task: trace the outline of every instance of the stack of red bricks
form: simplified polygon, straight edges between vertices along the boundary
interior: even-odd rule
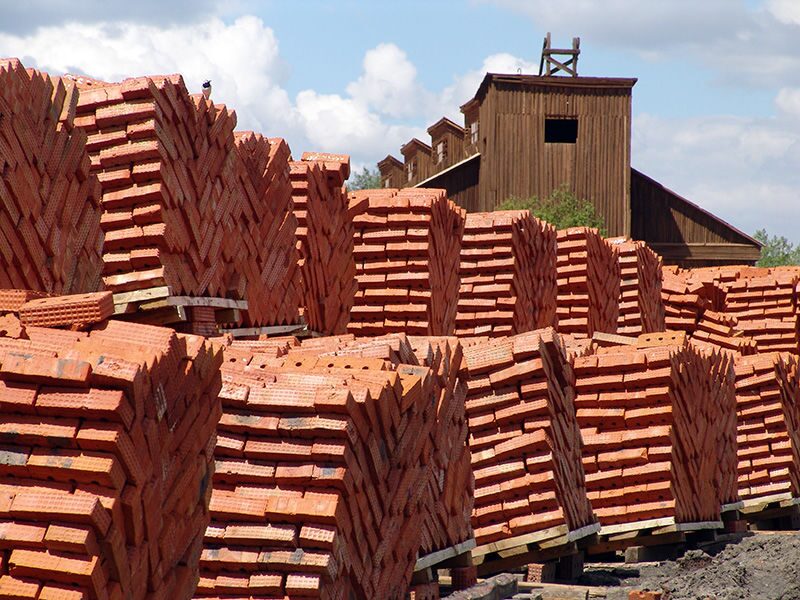
[[[623,238],[615,238],[609,240],[618,253],[621,279],[618,326],[617,333],[624,335],[635,335],[665,330],[665,312],[662,296],[662,267],[661,258],[642,241],[634,241]]]
[[[558,282],[558,306],[557,310],[558,328],[560,332],[590,337],[596,332],[616,333],[619,314],[620,284],[620,269],[615,250],[594,228],[577,227],[558,231],[557,260]]]
[[[587,497],[581,460],[581,439],[574,407],[574,377],[559,336],[551,328],[510,337],[500,338],[465,348],[465,367],[469,375],[467,405],[469,439],[475,483],[475,507],[473,519],[476,541],[479,545],[565,525],[570,530],[577,530],[596,521]]]
[[[725,299],[724,310],[726,314],[737,319],[737,330],[754,339],[760,352],[781,351],[800,353],[800,315],[797,298],[800,285],[800,276],[795,269],[751,269],[744,269],[737,280],[729,285]]]
[[[791,497],[800,497],[800,422],[798,410],[797,359],[789,354],[763,353],[737,358],[735,366],[738,422],[738,462],[739,492],[742,499],[746,500],[789,493]]]
[[[220,353],[201,337],[180,335],[164,328],[111,321],[93,325],[91,331],[81,332],[44,328],[35,323],[60,322],[71,311],[87,321],[104,309],[102,298],[63,298],[60,308],[56,299],[20,309],[28,325],[15,327],[14,337],[0,338],[0,393],[2,454],[0,477],[3,540],[0,567],[0,596],[8,598],[190,598],[196,585],[203,533],[207,527],[215,429],[220,416]],[[10,333],[12,316],[5,316],[4,329]]]
[[[529,211],[498,211],[490,213],[471,213],[467,215],[460,260],[461,283],[455,332],[460,336],[509,335],[556,325],[556,233],[553,227],[531,216]]]
[[[423,462],[435,416],[432,398],[438,386],[431,369],[416,367],[391,371],[392,363],[380,357],[403,356],[413,361],[414,352],[407,340],[389,344],[371,343],[372,350],[354,349],[345,356],[314,356],[329,353],[329,343],[316,341],[297,353],[289,345],[265,345],[266,354],[258,353],[260,342],[238,343],[227,349],[223,373],[223,407],[216,452],[217,466],[211,503],[212,523],[207,532],[201,563],[202,575],[197,595],[299,598],[403,598],[420,548],[426,490],[420,485],[430,468]],[[362,358],[357,354],[370,354],[376,358]],[[287,357],[274,358],[289,349]]]
[[[353,223],[344,182],[350,176],[349,156],[305,153],[302,160],[290,163],[290,173],[295,214],[298,220],[297,234],[302,280],[304,319],[312,331],[331,335],[345,333],[357,288],[353,255]]]
[[[459,255],[464,227],[464,211],[447,198],[444,190],[416,188],[394,189],[360,191],[351,195],[350,203],[355,228],[354,249],[358,286],[348,331],[358,335],[377,335],[393,332],[404,332],[414,335],[452,335],[455,329],[459,287]]]
[[[229,289],[238,289],[237,296],[247,298],[248,306],[245,321],[250,325],[277,325],[295,323],[299,320],[299,308],[301,304],[300,274],[295,234],[298,223],[293,211],[291,184],[289,178],[290,149],[282,138],[267,138],[251,132],[235,133],[235,144],[238,161],[231,160],[229,164],[240,165],[244,203],[243,214],[236,222],[241,243],[240,264],[234,273],[237,278],[235,285],[229,284]],[[237,188],[232,184],[230,194]]]
[[[735,463],[729,458],[735,455],[735,402],[732,358],[720,352],[702,352],[692,347],[664,346],[640,349],[633,345],[597,349],[597,354],[575,358],[577,416],[584,441],[583,461],[589,498],[602,525],[631,523],[672,516],[676,522],[698,522],[719,520],[721,504],[735,500]]]
[[[76,293],[97,291],[101,285],[102,262],[101,253],[103,236],[100,227],[100,188],[97,180],[90,172],[85,133],[73,127],[77,97],[75,86],[69,81],[32,70],[27,70],[17,59],[0,59],[0,197],[3,209],[0,213],[0,288],[20,288],[52,293]]]
[[[742,331],[737,330],[737,319],[720,312],[705,310],[691,335],[692,342],[700,347],[717,348],[739,355],[755,354],[757,350],[755,341],[751,338],[743,335]]]

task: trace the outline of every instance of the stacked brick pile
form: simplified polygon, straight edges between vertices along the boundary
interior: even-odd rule
[[[616,248],[619,258],[621,279],[618,326],[617,333],[624,335],[635,335],[665,330],[665,312],[662,296],[662,267],[661,258],[642,241],[634,241],[623,238],[615,238],[608,241]]]
[[[666,330],[694,332],[705,311],[719,311],[723,309],[724,295],[721,282],[710,272],[701,269],[689,270],[682,270],[676,267],[663,269],[662,298],[665,309],[665,320]]]
[[[620,269],[615,250],[594,228],[577,227],[558,231],[557,260],[558,282],[558,303],[557,316],[559,332],[591,337],[595,332],[616,333],[619,314],[620,282]]]
[[[230,164],[240,164],[244,174],[243,195],[245,199],[243,215],[236,223],[242,243],[240,265],[235,272],[238,282],[228,288],[239,289],[239,295],[249,300],[246,320],[249,325],[278,325],[298,322],[301,302],[300,274],[295,234],[297,227],[297,220],[293,212],[292,189],[289,177],[290,150],[286,142],[278,137],[269,139],[251,132],[235,133],[235,146],[239,160]]]
[[[394,371],[415,373],[419,367],[426,367],[434,373],[433,399],[429,407],[433,412],[433,422],[423,455],[425,468],[418,486],[423,492],[420,554],[426,554],[461,543],[472,537],[470,518],[473,506],[474,485],[467,443],[467,427],[465,411],[466,383],[461,376],[462,350],[457,338],[448,337],[412,337],[407,340],[403,334],[390,334],[384,337],[355,339],[351,336],[312,339],[304,341],[301,347],[287,349],[287,360],[305,356],[317,356],[323,360],[327,357],[354,357],[384,360]]]
[[[71,82],[32,70],[27,70],[17,59],[0,59],[0,196],[3,208],[0,214],[0,288],[21,288],[52,293],[76,293],[97,291],[101,285],[102,264],[101,252],[103,236],[100,227],[100,189],[97,179],[91,175],[85,133],[73,128],[77,98],[76,88]]]
[[[744,271],[737,280],[729,285],[725,298],[724,313],[737,319],[737,330],[754,339],[760,352],[785,351],[796,353],[800,352],[800,314],[797,299],[800,276],[795,269],[780,270],[750,269]]]
[[[556,325],[556,234],[553,227],[531,216],[528,211],[498,211],[490,213],[471,213],[467,215],[461,250],[460,263],[461,282],[455,332],[460,336],[509,335]]]
[[[589,498],[602,525],[629,523],[671,516],[677,522],[699,522],[719,519],[721,504],[735,499],[735,466],[732,460],[723,460],[735,454],[735,400],[731,357],[718,352],[702,352],[692,347],[663,346],[640,350],[632,345],[598,349],[597,354],[575,358],[577,416],[584,442],[583,461]]]
[[[467,405],[469,439],[475,483],[475,508],[472,519],[478,545],[565,525],[571,530],[576,530],[595,521],[586,493],[581,457],[581,439],[574,408],[574,377],[559,336],[550,328],[511,337],[499,338],[464,349],[465,366],[469,375]]]
[[[224,413],[219,426],[213,496],[211,502],[212,522],[206,534],[197,597],[239,596],[302,598],[404,598],[420,546],[425,492],[418,483],[427,469],[422,461],[434,415],[430,402],[437,384],[430,368],[389,369],[390,363],[381,358],[362,358],[356,355],[315,357],[313,351],[273,358],[291,348],[291,342],[281,349],[270,347],[264,355],[239,347],[226,350],[222,393]],[[401,355],[415,357],[407,340],[398,350]],[[387,357],[386,348],[377,352]],[[316,352],[326,347],[318,343]]]
[[[359,335],[377,335],[393,332],[404,332],[414,335],[452,335],[455,330],[459,285],[458,265],[465,213],[446,197],[444,190],[407,188],[398,191],[393,189],[360,191],[351,195],[350,204],[355,229],[354,250],[358,287],[347,331]]]
[[[741,331],[737,331],[737,319],[716,311],[705,310],[697,323],[691,337],[692,342],[700,347],[717,348],[733,353],[745,355],[754,354],[757,350],[755,341],[751,338],[743,335]]]
[[[97,325],[89,332],[66,331],[35,326],[17,327],[17,338],[0,337],[0,361],[2,465],[0,476],[3,549],[0,570],[0,596],[8,598],[191,598],[198,576],[198,563],[207,524],[215,429],[220,416],[219,398],[221,353],[200,337],[179,335],[168,329],[111,321]],[[40,304],[35,311],[23,306],[28,322],[48,320]],[[76,300],[66,298],[70,310],[76,310]],[[52,312],[59,312],[51,299]]]
[[[738,422],[738,457],[739,491],[741,498],[745,500],[788,493],[793,497],[800,497],[800,422],[798,404],[797,359],[787,354],[783,358],[777,353],[763,353],[737,358],[735,367]]]
[[[353,254],[353,239],[354,231],[344,181],[350,175],[349,157],[333,155],[304,155],[304,160],[290,163],[292,192],[295,214],[298,220],[297,235],[302,279],[304,319],[312,331],[328,334],[340,334],[346,331],[357,287]]]

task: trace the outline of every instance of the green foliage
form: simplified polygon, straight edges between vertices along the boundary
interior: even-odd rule
[[[380,173],[377,169],[371,170],[366,167],[365,166],[361,172],[352,174],[347,185],[348,189],[352,191],[366,189],[376,189],[381,187],[381,178]]]
[[[550,223],[558,229],[564,229],[569,227],[584,226],[597,228],[602,235],[606,234],[604,219],[598,214],[594,206],[590,201],[578,198],[566,185],[562,185],[545,198],[535,196],[525,199],[511,197],[499,205],[496,210],[529,210],[533,216]]]
[[[800,244],[796,245],[792,244],[786,237],[780,236],[771,236],[763,229],[756,231],[753,237],[763,244],[760,260],[756,263],[758,267],[770,267],[792,265],[800,265]]]

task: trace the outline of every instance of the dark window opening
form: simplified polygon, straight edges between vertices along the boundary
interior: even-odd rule
[[[545,120],[545,143],[576,143],[578,134],[578,119],[573,119],[554,118]]]

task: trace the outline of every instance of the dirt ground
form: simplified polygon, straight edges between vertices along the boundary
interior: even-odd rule
[[[613,567],[588,565],[580,584],[607,586],[609,600],[627,599],[627,590],[634,589],[663,590],[669,600],[800,600],[800,532],[769,534],[757,534],[728,545],[713,556],[701,550],[691,550],[678,560]]]

